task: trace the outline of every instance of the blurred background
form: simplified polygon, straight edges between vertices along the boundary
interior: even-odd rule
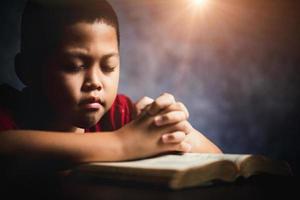
[[[273,158],[287,160],[291,165],[296,175],[299,175],[300,93],[300,2],[296,0],[185,0],[109,0],[119,15],[121,30],[121,70],[120,93],[125,93],[135,101],[144,95],[154,98],[165,92],[170,92],[180,101],[186,104],[190,112],[190,121],[192,125],[218,145],[226,153],[246,153],[263,154]],[[0,21],[1,26],[0,39],[0,83],[6,83],[20,89],[24,86],[16,77],[13,67],[15,54],[19,51],[20,23],[22,10],[25,4],[26,0],[2,0],[1,4]]]

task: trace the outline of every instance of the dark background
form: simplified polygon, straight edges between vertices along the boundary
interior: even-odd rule
[[[145,95],[155,98],[163,92],[173,93],[178,99],[186,104],[191,114],[190,120],[192,125],[221,147],[225,153],[251,153],[268,155],[273,158],[287,160],[291,165],[296,175],[299,175],[299,135],[300,65],[299,53],[300,43],[300,2],[295,0],[208,0],[207,4],[198,9],[188,0],[110,0],[119,14],[121,29],[121,60],[122,66],[120,88],[120,92],[126,94],[136,100]],[[19,25],[25,0],[1,0],[0,23],[1,27],[0,38],[0,83],[7,83],[19,89],[24,87],[17,78],[13,68],[14,56],[18,52],[20,43],[20,29]]]

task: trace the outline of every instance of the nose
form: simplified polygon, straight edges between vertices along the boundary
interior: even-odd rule
[[[101,78],[101,71],[99,67],[91,67],[90,69],[86,70],[85,75],[85,79],[84,83],[83,88],[84,91],[101,90],[103,88]]]

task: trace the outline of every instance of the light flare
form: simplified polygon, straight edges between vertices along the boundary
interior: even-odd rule
[[[202,6],[206,4],[208,0],[191,0],[194,5],[197,6]]]

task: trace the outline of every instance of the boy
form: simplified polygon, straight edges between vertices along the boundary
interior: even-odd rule
[[[181,152],[205,152],[220,153],[218,148],[189,124],[187,120],[188,112],[183,104],[175,101],[174,97],[169,94],[164,94],[154,100],[144,97],[133,106],[126,96],[117,94],[120,67],[119,50],[119,27],[117,17],[112,7],[104,0],[79,1],[75,0],[54,1],[40,0],[29,0],[24,11],[22,21],[21,50],[15,60],[16,73],[27,87],[21,92],[5,87],[1,87],[0,114],[0,153],[1,157],[24,160],[32,166],[37,166],[41,163],[51,163],[51,167],[64,169],[74,164],[92,161],[117,161],[141,158],[174,151]],[[82,134],[90,132],[99,132],[94,134]]]

